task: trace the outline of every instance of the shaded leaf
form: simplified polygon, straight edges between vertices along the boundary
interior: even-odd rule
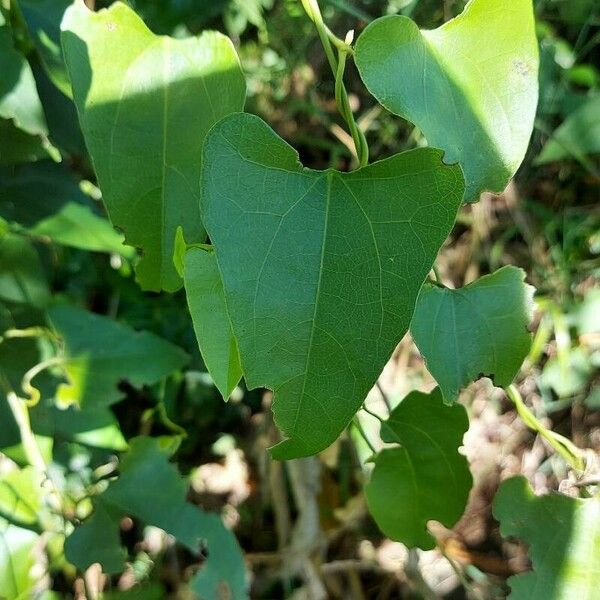
[[[168,462],[172,451],[172,439],[140,437],[131,440],[131,449],[123,458],[120,465],[120,477],[109,485],[107,490],[93,499],[94,513],[65,542],[66,557],[82,571],[95,562],[100,562],[106,572],[115,573],[122,570],[125,554],[119,543],[119,520],[126,515],[134,516],[147,524],[164,529],[197,556],[206,545],[208,557],[190,584],[193,590],[203,598],[219,600],[227,588],[232,599],[246,598],[245,569],[241,553],[235,537],[224,525],[218,515],[207,513],[186,501],[187,483],[179,474],[176,467]]]
[[[123,236],[114,230],[109,221],[94,212],[92,201],[84,195],[66,167],[49,161],[45,161],[13,168],[0,170],[0,215],[7,220],[21,224],[33,235],[48,237],[57,243],[86,250],[118,253],[133,258],[134,252],[132,248],[123,245]]]
[[[543,148],[535,163],[540,164],[563,160],[567,158],[574,158],[585,162],[589,155],[600,153],[600,95],[590,99],[582,106],[569,115],[565,121],[557,128]]]
[[[435,540],[427,530],[427,521],[435,520],[450,528],[456,523],[463,514],[472,484],[472,479],[466,458],[457,452],[469,424],[465,408],[459,405],[448,406],[443,403],[440,391],[437,387],[431,394],[412,392],[396,407],[381,427],[381,437],[386,442],[399,444],[398,448],[387,448],[378,453],[374,459],[375,467],[365,490],[369,510],[384,534],[411,547],[430,549],[435,546]]]
[[[200,248],[191,248],[186,251],[184,259],[184,279],[188,304],[200,350],[207,368],[216,386],[226,401],[239,382],[242,376],[238,349],[227,310],[223,286],[214,253]]]
[[[42,106],[38,96],[34,78],[31,69],[24,56],[14,49],[10,27],[0,11],[0,72],[2,76],[0,80],[0,118],[12,120],[15,126],[28,134],[36,136],[44,136],[48,133]]]
[[[493,509],[494,517],[500,521],[500,531],[503,536],[516,536],[528,545],[533,571],[511,577],[508,581],[512,591],[509,598],[513,600],[573,600],[581,598],[595,598],[600,587],[600,497],[579,499],[555,493],[537,497],[524,477],[519,476],[506,480],[501,486],[494,501]]]
[[[26,162],[32,162],[49,157],[49,152],[39,136],[34,136],[27,133],[16,127],[12,120],[0,119],[0,165],[11,165]]]
[[[297,153],[257,117],[240,113],[224,119],[211,130],[205,145],[202,198],[202,215],[216,253],[234,333],[238,343],[243,372],[250,388],[269,387],[274,391],[274,417],[279,428],[288,439],[272,449],[273,457],[285,459],[314,454],[332,443],[351,420],[408,327],[420,287],[453,223],[464,192],[460,168],[444,166],[439,150],[423,149],[401,154],[348,174],[329,170],[321,172],[301,167]]]
[[[384,107],[412,122],[422,130],[431,146],[443,148],[447,162],[460,162],[466,178],[466,201],[477,201],[482,190],[502,191],[521,163],[532,131],[538,97],[538,51],[531,0],[513,0],[508,4],[499,5],[497,0],[471,0],[460,15],[433,31],[420,30],[412,20],[403,16],[386,16],[375,21],[364,30],[356,43],[356,62],[362,78],[369,90]]]
[[[61,338],[64,348],[64,360],[62,364],[69,381],[59,386],[55,397],[63,404],[76,404],[83,408],[97,408],[115,403],[123,397],[116,385],[123,379],[138,387],[155,383],[187,363],[187,355],[180,348],[149,332],[138,332],[113,320],[66,305],[51,307],[48,314],[51,324]]]
[[[438,383],[446,402],[454,402],[461,388],[482,376],[490,377],[498,387],[506,387],[512,383],[529,351],[531,338],[528,327],[532,318],[534,288],[524,283],[525,273],[520,269],[508,265],[460,289],[450,289],[427,283],[423,286],[411,325],[411,333],[432,375]]]
[[[243,108],[246,84],[231,40],[216,32],[205,32],[201,37],[182,40],[154,35],[131,9],[119,2],[95,14],[78,1],[65,14],[62,37],[66,60],[82,127],[112,223],[124,231],[127,243],[142,248],[143,256],[136,269],[138,281],[144,289],[174,291],[181,287],[182,282],[173,265],[175,228],[183,226],[186,239],[192,242],[203,242],[205,237],[198,208],[202,143],[209,128],[223,116]]]
[[[33,245],[24,237],[12,234],[8,234],[0,239],[0,298],[12,302],[30,304],[36,307],[42,307],[50,300],[49,291],[45,275],[37,252]]]

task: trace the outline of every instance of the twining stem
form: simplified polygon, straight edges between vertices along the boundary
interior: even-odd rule
[[[25,456],[28,462],[38,473],[42,479],[42,485],[48,490],[48,498],[51,505],[58,513],[63,513],[61,495],[54,485],[48,474],[48,467],[40,449],[32,429],[27,402],[16,394],[5,375],[0,371],[0,386],[3,392],[6,396],[7,402],[18,428]]]
[[[377,450],[368,437],[362,426],[359,419],[355,416],[352,422],[354,426],[363,439],[374,454],[376,454]]]
[[[585,463],[580,450],[570,440],[559,434],[544,427],[530,409],[526,406],[520,393],[514,385],[510,385],[505,391],[509,399],[513,402],[520,417],[527,427],[539,433],[555,451],[563,457],[565,461],[575,469],[580,471],[584,469]]]
[[[314,23],[331,69],[335,79],[335,97],[338,110],[348,127],[354,143],[356,156],[359,167],[367,166],[369,155],[368,145],[364,134],[357,124],[352,111],[346,89],[343,80],[347,56],[354,54],[351,44],[353,40],[353,31],[348,32],[344,41],[336,37],[324,23],[317,0],[300,0],[308,16]],[[338,57],[335,53],[334,47],[338,50]]]

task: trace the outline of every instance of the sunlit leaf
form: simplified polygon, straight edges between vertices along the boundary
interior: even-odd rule
[[[427,522],[434,519],[451,528],[463,514],[472,482],[466,458],[457,452],[469,424],[465,408],[459,405],[448,406],[444,403],[438,387],[430,395],[414,391],[401,401],[381,427],[381,436],[385,442],[399,444],[398,448],[387,448],[378,453],[374,459],[375,467],[365,490],[369,510],[382,531],[392,539],[400,541],[408,546],[431,550],[435,545],[435,540],[427,530]]]
[[[532,571],[509,578],[508,582],[512,591],[509,598],[513,600],[574,600],[582,598],[595,598],[600,587],[600,497],[580,499],[556,493],[536,497],[525,478],[520,476],[509,479],[502,484],[495,498],[493,507],[494,517],[500,521],[500,531],[503,536],[514,536],[528,544],[532,565]]]
[[[460,289],[450,289],[427,283],[423,286],[411,325],[411,332],[416,344],[423,356],[429,370],[438,383],[447,403],[455,400],[461,388],[482,376],[490,377],[496,386],[505,387],[511,384],[529,351],[532,338],[528,330],[533,310],[533,288],[524,283],[525,274],[521,269],[507,266]]]
[[[367,87],[384,107],[412,122],[421,129],[431,146],[443,148],[446,162],[460,162],[466,178],[465,201],[476,201],[483,190],[502,191],[521,163],[532,131],[538,96],[538,51],[531,0],[512,0],[506,4],[494,0],[470,0],[462,14],[435,30],[420,30],[412,20],[403,16],[388,16],[376,20],[365,29],[356,43],[356,64]]]
[[[223,116],[244,108],[245,84],[236,53],[230,40],[217,32],[205,32],[200,38],[178,39],[154,35],[131,9],[118,1],[108,9],[93,13],[78,1],[65,14],[62,37],[66,60],[82,127],[112,223],[124,231],[128,244],[142,248],[143,257],[137,267],[137,277],[143,289],[175,291],[183,284],[172,263],[176,227],[182,226],[189,242],[203,242],[205,236],[198,209],[203,139],[210,127]]]
[[[243,373],[250,388],[267,386],[275,392],[273,408],[276,422],[287,439],[272,450],[274,457],[286,459],[316,453],[333,442],[351,419],[409,326],[419,289],[453,223],[464,191],[460,169],[443,165],[439,150],[423,149],[398,155],[351,173],[303,169],[296,152],[257,117],[241,114],[226,118],[213,128],[206,141],[201,215],[215,248],[235,337],[238,342]]]

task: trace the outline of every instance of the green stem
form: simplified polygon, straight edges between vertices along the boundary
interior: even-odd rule
[[[581,451],[570,440],[559,434],[544,427],[531,410],[526,406],[520,393],[514,385],[510,385],[505,391],[509,399],[513,402],[520,417],[527,427],[540,434],[554,450],[563,457],[565,461],[575,469],[580,471],[584,469],[585,463]]]
[[[355,416],[352,421],[353,425],[366,443],[374,455],[378,452],[375,447],[369,439],[361,424],[359,419]]]
[[[317,0],[300,0],[308,16],[314,23],[332,72],[335,78],[335,95],[337,108],[347,125],[354,142],[356,159],[359,167],[367,166],[369,156],[368,145],[364,134],[357,124],[351,109],[347,92],[343,80],[347,55],[354,55],[351,45],[353,38],[353,32],[348,32],[345,41],[340,40],[328,29],[323,20]],[[338,52],[338,57],[334,53],[334,45]]]

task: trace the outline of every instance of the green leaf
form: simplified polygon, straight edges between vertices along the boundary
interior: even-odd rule
[[[119,520],[127,514],[164,530],[196,555],[206,546],[208,557],[191,583],[192,589],[203,598],[219,600],[227,592],[232,599],[246,598],[245,569],[241,553],[235,537],[224,525],[218,515],[204,512],[186,501],[187,483],[179,474],[176,467],[169,462],[172,451],[172,440],[168,438],[161,439],[141,437],[131,440],[131,449],[124,457],[120,465],[120,477],[109,485],[107,490],[93,499],[94,513],[66,540],[65,549],[66,557],[82,571],[95,562],[100,562],[107,573],[118,573],[124,568],[125,551],[120,547],[119,532]]]
[[[47,237],[60,244],[91,251],[112,252],[133,258],[133,249],[123,245],[123,236],[115,231],[109,221],[94,212],[92,201],[84,195],[66,167],[49,161],[45,161],[14,168],[0,169],[0,216],[11,222],[16,222],[27,228],[30,234]]]
[[[106,206],[113,224],[123,230],[128,244],[142,248],[143,257],[136,269],[138,280],[143,289],[175,291],[183,284],[173,265],[174,236],[178,226],[183,226],[186,240],[203,243],[205,236],[198,209],[202,144],[209,128],[226,114],[243,109],[245,94],[245,82],[234,47],[229,39],[217,32],[205,32],[201,37],[182,40],[154,35],[131,9],[119,2],[94,14],[78,1],[67,11],[62,26],[63,46],[84,136],[92,157]]]
[[[508,578],[512,592],[508,598],[512,600],[573,600],[581,598],[596,598],[600,585],[600,497],[580,499],[554,493],[539,497],[535,496],[526,479],[520,476],[506,480],[501,486],[494,501],[493,514],[500,522],[500,531],[503,536],[516,536],[528,544],[533,571]]]
[[[0,119],[0,166],[17,164],[25,162],[31,162],[49,157],[48,147],[44,144],[39,136],[34,136],[27,133],[18,128],[12,120]]]
[[[227,310],[223,286],[214,253],[200,248],[190,248],[184,255],[184,280],[188,304],[196,336],[204,362],[216,386],[226,401],[239,382],[242,376],[238,349]]]
[[[511,0],[510,5],[499,5],[497,0],[470,0],[462,14],[435,30],[420,30],[411,19],[401,16],[387,16],[374,21],[363,31],[356,44],[356,63],[367,88],[388,110],[409,120],[422,130],[431,146],[443,148],[447,162],[460,162],[465,174],[466,188],[465,201],[477,201],[482,190],[502,191],[519,166],[525,154],[532,131],[538,97],[538,51],[531,0]]]
[[[63,405],[76,404],[83,408],[98,408],[118,402],[123,397],[116,385],[122,380],[126,380],[136,387],[153,384],[185,365],[188,359],[186,354],[179,348],[149,332],[138,332],[113,320],[66,305],[51,307],[48,314],[51,324],[62,339],[64,350],[64,359],[62,363],[69,381],[59,386],[56,397]]]
[[[465,408],[459,405],[448,406],[443,403],[440,391],[437,387],[431,394],[412,392],[396,407],[381,428],[382,439],[386,442],[399,444],[400,447],[382,450],[375,458],[375,467],[365,490],[369,511],[385,535],[410,547],[418,547],[426,550],[435,547],[435,539],[427,530],[428,521],[435,520],[450,528],[456,523],[463,514],[472,484],[472,479],[466,458],[457,452],[469,424]]]
[[[32,597],[33,589],[37,581],[30,573],[36,562],[33,552],[34,547],[38,542],[38,534],[30,530],[18,527],[0,517],[0,597],[4,600],[19,600]]]
[[[38,253],[32,244],[23,236],[9,234],[0,239],[0,298],[12,302],[30,304],[36,307],[43,307],[49,300],[49,290]]]
[[[71,96],[71,87],[62,54],[60,39],[60,25],[66,10],[72,4],[72,0],[13,0],[20,11],[29,33],[37,50],[45,70],[56,87],[67,96]]]
[[[411,325],[411,333],[432,375],[439,384],[446,402],[454,402],[461,388],[480,377],[486,376],[492,379],[497,386],[506,387],[512,383],[529,351],[531,338],[528,328],[532,317],[534,288],[524,283],[525,274],[521,269],[507,266],[460,289],[449,289],[426,283],[421,291]]]
[[[12,120],[16,126],[24,132],[36,136],[44,136],[48,133],[42,106],[38,96],[33,74],[25,58],[14,48],[10,28],[2,13],[0,13],[0,72],[2,76],[0,80],[0,118]]]
[[[205,143],[202,197],[203,220],[214,245],[234,334],[238,342],[243,373],[250,388],[268,386],[275,394],[273,407],[276,423],[287,439],[271,450],[274,457],[284,459],[314,454],[331,444],[350,421],[408,327],[420,287],[453,223],[464,192],[460,168],[444,166],[439,150],[423,149],[401,154],[351,173],[303,169],[296,152],[257,117],[240,113],[224,119],[212,129]]]
[[[585,104],[573,112],[556,130],[543,148],[535,163],[539,165],[571,158],[586,162],[589,155],[600,153],[600,95],[588,100]]]
[[[0,516],[10,520],[15,524],[28,528],[35,526],[38,519],[38,513],[41,509],[40,488],[40,476],[31,466],[20,469],[15,469],[3,474],[0,480]]]

